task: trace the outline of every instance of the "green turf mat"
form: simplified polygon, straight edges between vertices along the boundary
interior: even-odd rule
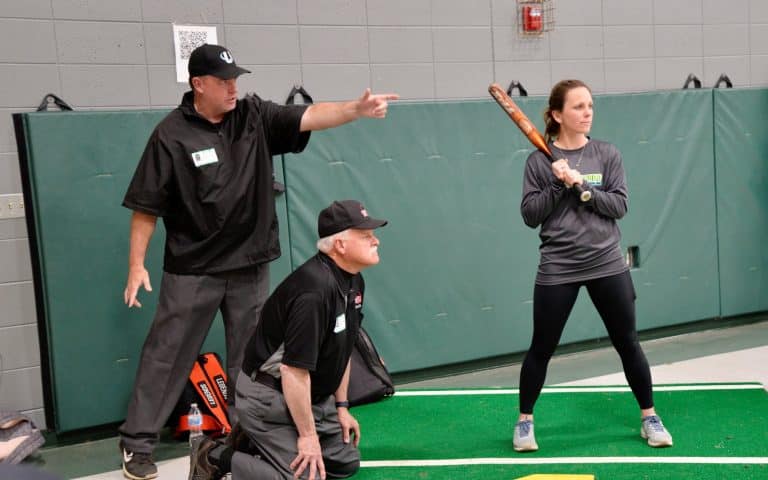
[[[514,453],[511,446],[512,430],[517,414],[518,395],[514,394],[396,396],[381,402],[355,408],[353,412],[362,427],[361,453],[364,461],[476,458],[620,457],[768,457],[768,395],[764,389],[663,391],[660,387],[654,394],[656,407],[675,440],[674,448],[652,450],[639,436],[640,419],[636,403],[630,392],[591,392],[587,389],[566,389],[567,393],[542,393],[536,408],[536,434],[540,451],[523,455]]]
[[[640,465],[544,465],[540,466],[524,465],[491,465],[446,467],[380,468],[362,468],[354,480],[398,480],[403,479],[438,480],[494,480],[498,479],[511,480],[535,474],[593,474],[596,480],[762,480],[768,479],[768,466],[764,465],[669,465],[644,464]]]

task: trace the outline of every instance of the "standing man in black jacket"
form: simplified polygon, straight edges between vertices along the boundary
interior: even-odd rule
[[[273,189],[272,155],[303,151],[309,139],[310,131],[335,127],[363,117],[384,119],[389,101],[399,98],[395,94],[374,95],[368,90],[357,100],[339,103],[320,103],[309,106],[280,106],[250,94],[238,100],[237,77],[250,71],[237,66],[230,51],[219,45],[203,45],[194,50],[189,58],[190,91],[185,94],[180,105],[161,121],[151,136],[122,204],[132,210],[128,279],[123,298],[128,307],[142,307],[136,296],[140,287],[152,291],[144,259],[158,216],[163,218],[166,231],[164,270],[156,315],[143,348],[125,423],[120,428],[124,475],[131,480],[149,480],[158,475],[151,455],[161,429],[172,411],[217,311],[221,310],[226,330],[228,376],[233,383],[242,364],[244,341],[251,336],[269,290],[268,263],[280,255]]]

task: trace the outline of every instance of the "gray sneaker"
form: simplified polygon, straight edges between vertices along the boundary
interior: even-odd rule
[[[640,434],[643,439],[647,439],[648,445],[652,447],[668,447],[673,445],[673,441],[672,437],[663,424],[658,415],[650,415],[642,418],[641,430]]]
[[[520,452],[529,452],[538,450],[538,446],[535,439],[534,432],[534,426],[531,420],[518,421],[514,428],[513,445],[515,451]]]

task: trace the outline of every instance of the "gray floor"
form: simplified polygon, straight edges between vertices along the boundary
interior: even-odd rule
[[[764,319],[758,322],[724,328],[710,328],[699,332],[643,341],[642,344],[651,365],[655,384],[668,384],[718,382],[760,382],[768,386],[768,320]],[[626,385],[617,354],[609,347],[576,353],[558,355],[552,359],[548,372],[547,385]],[[447,388],[500,386],[517,387],[520,364],[516,363],[504,367],[490,368],[463,374],[446,376],[408,383],[398,384],[398,388]],[[119,462],[115,438],[84,445],[69,446],[70,454],[79,455],[85,462],[90,457],[115,456],[112,466]],[[185,479],[188,471],[188,458],[182,456],[159,462],[160,479]],[[79,478],[83,480],[120,480],[124,477],[119,469]],[[45,468],[50,471],[56,471],[55,465],[49,461]]]

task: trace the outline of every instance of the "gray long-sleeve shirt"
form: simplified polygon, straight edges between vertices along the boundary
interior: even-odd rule
[[[619,245],[620,233],[616,220],[622,218],[627,210],[628,197],[625,176],[620,151],[610,143],[590,139],[583,149],[571,150],[562,150],[549,143],[550,148],[556,159],[567,158],[571,168],[578,170],[589,184],[592,195],[590,202],[582,203],[574,192],[568,189],[552,173],[550,163],[543,153],[536,151],[528,157],[525,169],[521,207],[521,213],[526,225],[532,228],[540,227],[540,263],[535,283],[542,285],[551,285],[578,282],[618,274],[628,269]]]

